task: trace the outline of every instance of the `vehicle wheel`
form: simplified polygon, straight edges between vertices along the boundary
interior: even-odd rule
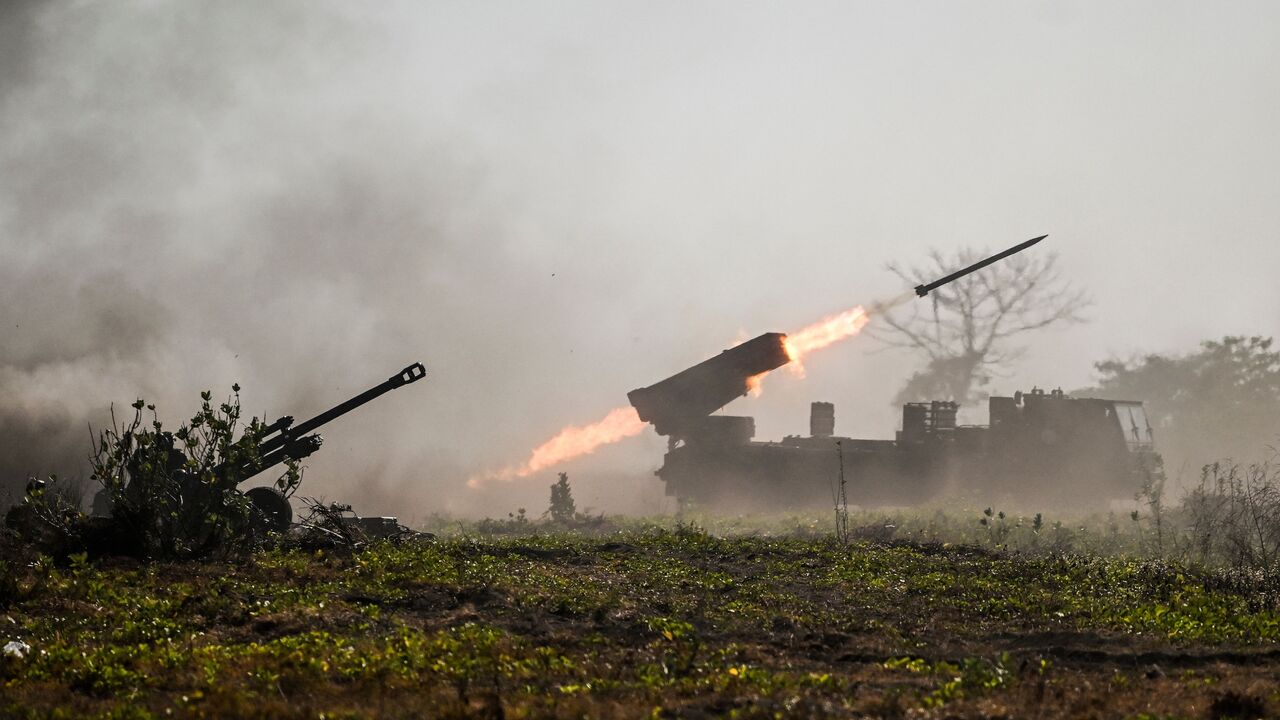
[[[94,496],[90,513],[92,517],[111,517],[114,505],[109,491],[104,488],[98,491]]]
[[[264,486],[250,489],[245,494],[253,507],[255,524],[268,531],[277,532],[287,531],[292,521],[293,513],[288,500],[280,490],[270,487]]]

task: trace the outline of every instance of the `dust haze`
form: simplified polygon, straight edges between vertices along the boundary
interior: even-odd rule
[[[0,4],[0,475],[10,491],[31,473],[83,474],[90,431],[141,395],[172,425],[191,414],[200,389],[222,394],[239,381],[248,413],[308,417],[422,360],[429,378],[325,427],[326,446],[308,461],[303,492],[412,520],[433,512],[492,514],[544,507],[554,473],[475,491],[464,486],[470,474],[515,463],[562,426],[594,419],[640,388],[759,332],[791,330],[834,311],[901,292],[884,264],[959,244],[996,249],[1047,232],[1065,275],[1094,295],[1091,323],[1036,336],[1026,357],[991,389],[1090,385],[1093,361],[1145,351],[1179,352],[1222,334],[1280,334],[1280,86],[1275,3],[1107,3],[642,3],[389,3],[373,11],[338,2],[18,2]],[[738,400],[730,411],[755,416],[760,440],[805,431],[810,400],[833,400],[840,435],[890,438],[897,419],[889,401],[916,361],[857,338],[806,359],[805,379],[774,373],[761,397]],[[650,513],[667,507],[653,473],[666,442],[649,431],[567,466],[581,508]]]

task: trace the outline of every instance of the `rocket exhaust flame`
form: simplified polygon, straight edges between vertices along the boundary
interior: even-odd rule
[[[598,447],[638,434],[648,425],[640,420],[634,408],[629,405],[612,410],[600,421],[584,426],[567,426],[556,435],[533,450],[529,458],[523,465],[507,468],[487,478],[506,480],[525,477],[551,466],[594,452]],[[479,488],[486,478],[474,477],[468,481],[468,487]]]
[[[856,306],[806,327],[795,333],[788,334],[784,342],[784,346],[791,361],[788,366],[802,378],[804,374],[802,358],[812,352],[826,347],[845,338],[858,334],[870,319],[867,311],[861,306]]]
[[[593,452],[600,447],[639,434],[647,425],[632,406],[624,406],[611,411],[602,419],[586,426],[569,426],[532,451],[528,460],[522,465],[509,467],[499,472],[471,478],[468,482],[469,487],[479,488],[485,480],[511,480],[525,477],[550,467]],[[800,376],[805,376],[801,360],[811,353],[858,334],[869,321],[871,312],[878,313],[903,303],[913,297],[911,292],[887,301],[873,304],[870,312],[860,305],[823,319],[785,337],[784,348],[790,360],[787,366]],[[752,397],[762,394],[761,384],[767,372],[750,377],[746,383]]]

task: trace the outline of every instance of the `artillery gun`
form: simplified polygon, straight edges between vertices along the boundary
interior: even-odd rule
[[[195,493],[235,491],[240,484],[288,461],[298,461],[310,456],[322,446],[323,438],[315,432],[324,425],[389,392],[424,378],[427,371],[422,363],[414,363],[381,383],[303,422],[295,424],[292,416],[282,417],[257,431],[258,453],[252,461],[238,463],[224,462],[212,468],[211,474],[215,479],[213,488],[205,485],[182,469],[185,459],[181,452],[170,448],[169,475],[179,480],[185,498],[193,498]],[[257,525],[265,530],[283,531],[289,529],[293,516],[292,509],[284,493],[271,485],[250,488],[244,494],[251,504]],[[95,497],[93,511],[94,516],[111,515],[110,495],[104,489]],[[137,477],[136,457],[128,465],[129,477]],[[171,445],[173,440],[170,435],[166,440]]]

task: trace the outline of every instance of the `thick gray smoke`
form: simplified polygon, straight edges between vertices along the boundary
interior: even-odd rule
[[[600,407],[597,397],[550,420],[530,417],[530,406],[564,403],[552,377],[572,347],[539,356],[554,328],[588,309],[562,287],[568,282],[594,295],[608,286],[621,304],[628,280],[576,260],[569,246],[547,254],[537,247],[550,232],[590,234],[569,219],[553,228],[491,183],[490,173],[460,148],[475,140],[449,119],[431,118],[426,127],[409,89],[379,86],[386,63],[383,28],[316,3],[242,3],[205,6],[19,4],[5,7],[0,204],[0,298],[7,339],[0,351],[0,476],[11,493],[29,473],[83,474],[91,422],[101,428],[113,403],[122,408],[139,395],[159,404],[162,418],[173,425],[191,412],[198,390],[242,383],[248,412],[304,418],[420,360],[429,365],[429,378],[327,428],[327,446],[310,463],[306,492],[355,502],[358,510],[419,516],[435,510],[486,510],[492,499],[459,490],[467,475],[524,452],[560,423]],[[611,302],[594,300],[590,312],[603,312]]]
[[[376,129],[353,127],[337,147],[321,145],[350,116],[329,117],[277,92],[315,85],[315,74],[340,68],[342,61],[303,51],[307,39],[331,41],[337,56],[360,51],[359,44],[328,13],[309,13],[300,5],[149,8],[6,3],[3,27],[3,215],[4,264],[0,268],[0,293],[7,339],[0,352],[0,470],[9,488],[34,472],[81,473],[88,448],[86,421],[107,422],[106,407],[142,395],[159,402],[167,420],[178,421],[199,389],[243,382],[251,410],[310,412],[390,373],[411,358],[390,339],[414,327],[422,306],[408,301],[406,280],[447,243],[431,225],[442,197],[431,183],[432,168],[407,166],[411,154],[431,165],[431,155],[385,147],[406,164],[396,171],[376,154]],[[285,129],[307,113],[316,118],[308,125]],[[375,162],[387,170],[369,177]]]
[[[193,410],[198,391],[240,384],[250,413],[307,417],[420,359],[430,376],[326,428],[326,446],[308,464],[306,492],[413,519],[434,511],[501,514],[522,505],[539,513],[555,474],[472,493],[463,484],[471,474],[512,464],[565,424],[591,422],[625,401],[625,391],[659,380],[747,336],[796,329],[830,313],[901,291],[882,266],[960,244],[998,248],[1049,231],[1066,273],[1098,299],[1097,322],[1035,343],[1024,364],[994,389],[1087,385],[1093,360],[1137,350],[1186,348],[1207,337],[1275,332],[1280,297],[1270,273],[1279,263],[1275,115],[1273,7],[1188,8],[1003,5],[812,5],[803,13],[786,4],[386,3],[373,10],[339,2],[7,2],[0,4],[0,489],[19,486],[28,473],[83,473],[89,430],[141,394],[173,425]],[[912,363],[853,341],[807,360],[808,379],[769,378],[762,398],[739,401],[730,411],[757,415],[761,439],[803,430],[810,400],[835,400],[838,433],[888,438],[896,420],[888,402]],[[580,506],[645,511],[661,507],[661,489],[651,477],[665,443],[649,432],[568,467]]]

